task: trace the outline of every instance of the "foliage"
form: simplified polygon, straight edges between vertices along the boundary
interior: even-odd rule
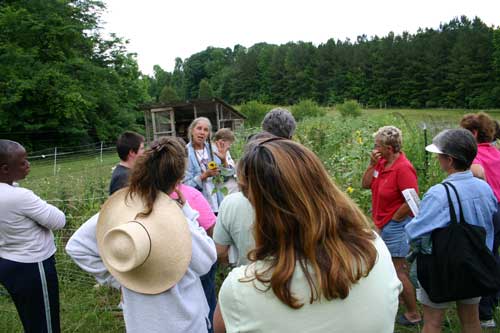
[[[298,121],[308,117],[318,117],[326,115],[326,111],[319,106],[316,102],[310,99],[306,99],[302,100],[297,104],[292,107],[292,113],[295,119]]]
[[[142,118],[136,109],[137,105],[147,99],[147,85],[141,78],[134,55],[126,52],[124,41],[112,34],[108,40],[99,35],[99,19],[104,7],[101,1],[88,0],[42,1],[17,0],[0,2],[0,107],[0,133],[8,133],[10,139],[21,141],[25,146],[37,148],[60,143],[74,145],[88,142],[113,140],[125,129],[133,129]]]
[[[203,99],[209,99],[214,97],[214,93],[210,84],[207,79],[202,79],[200,82],[199,87],[198,98]]]
[[[340,113],[343,117],[359,117],[361,114],[361,107],[357,101],[355,100],[348,100],[350,101],[346,101],[342,104],[336,106],[336,108]]]
[[[165,86],[162,90],[159,98],[159,102],[166,103],[178,102],[180,100],[176,92],[173,87],[169,86]]]
[[[186,98],[197,97],[199,84],[204,79],[208,80],[216,95],[231,103],[240,104],[253,100],[271,104],[289,105],[305,99],[311,99],[322,105],[336,105],[348,100],[356,100],[367,107],[390,108],[402,107],[421,108],[427,107],[466,108],[489,108],[500,107],[500,28],[489,27],[477,17],[471,20],[464,16],[442,24],[437,28],[423,28],[412,34],[405,32],[400,35],[390,33],[383,37],[376,36],[369,38],[365,35],[359,36],[356,41],[331,39],[317,46],[306,42],[291,42],[280,45],[258,43],[248,48],[236,44],[233,49],[210,47],[187,58],[174,72],[182,84]]]
[[[271,105],[264,104],[258,101],[252,100],[240,106],[240,110],[247,118],[245,121],[245,126],[250,127],[260,127],[262,121],[266,113],[272,109]]]

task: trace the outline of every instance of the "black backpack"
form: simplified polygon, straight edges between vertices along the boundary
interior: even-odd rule
[[[439,303],[490,295],[496,293],[500,288],[500,269],[492,253],[485,244],[486,232],[483,227],[472,225],[465,221],[462,208],[457,190],[451,183],[446,182],[441,184],[445,187],[449,204],[450,217],[451,223],[445,227],[433,230],[431,235],[432,245],[432,254],[418,253],[417,258],[417,274],[419,282],[426,292],[432,302]],[[458,223],[448,186],[452,188],[456,195],[460,211],[460,221]]]

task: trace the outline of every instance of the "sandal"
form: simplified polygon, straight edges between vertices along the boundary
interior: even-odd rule
[[[412,321],[408,320],[404,314],[400,314],[396,319],[396,323],[403,326],[414,326],[418,325],[422,323],[422,319],[416,321]]]

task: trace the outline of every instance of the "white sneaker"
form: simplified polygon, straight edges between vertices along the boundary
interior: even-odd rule
[[[496,327],[496,323],[494,319],[490,319],[490,320],[481,321],[480,323],[482,328],[494,328]]]

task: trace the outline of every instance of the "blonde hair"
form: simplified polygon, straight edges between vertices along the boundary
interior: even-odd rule
[[[235,137],[232,131],[228,128],[222,128],[217,131],[214,136],[214,141],[221,140],[230,141],[228,142],[233,142],[235,141]]]
[[[376,131],[373,135],[374,138],[381,141],[382,145],[392,147],[395,153],[400,152],[402,148],[402,134],[401,130],[394,126],[383,126]]]

